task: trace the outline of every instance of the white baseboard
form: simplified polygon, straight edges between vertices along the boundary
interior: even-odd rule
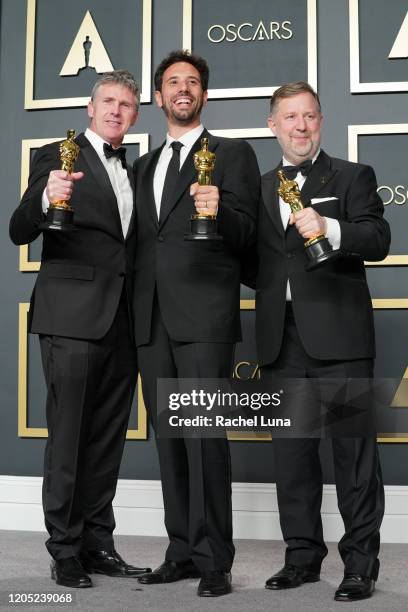
[[[160,481],[128,480],[119,480],[114,504],[117,527],[115,533],[125,535],[166,536],[163,521],[163,506]],[[280,528],[275,484],[233,483],[233,505],[234,537],[238,539],[283,539]],[[41,503],[41,492],[42,478],[32,477],[0,476],[0,530],[14,530],[45,531]],[[408,486],[385,486],[386,511],[381,530],[381,538],[383,542],[394,543],[408,543]],[[343,525],[337,506],[335,485],[324,485],[322,511],[324,531],[326,541],[338,541],[343,534]]]

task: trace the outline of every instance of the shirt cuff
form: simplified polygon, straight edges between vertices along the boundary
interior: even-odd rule
[[[327,226],[327,230],[325,236],[329,241],[333,249],[336,250],[340,248],[341,240],[341,230],[340,225],[337,219],[325,217],[326,222]]]
[[[46,194],[46,189],[44,189],[42,196],[42,209],[44,214],[46,214],[48,210],[50,203]]]

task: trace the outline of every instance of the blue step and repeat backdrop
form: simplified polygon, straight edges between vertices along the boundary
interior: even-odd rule
[[[376,376],[399,379],[398,389],[379,436],[385,483],[407,485],[408,451],[408,242],[407,238],[408,200],[407,152],[408,148],[408,1],[402,0],[259,0],[250,4],[245,0],[116,0],[114,10],[109,0],[71,0],[67,3],[53,0],[1,0],[0,79],[1,130],[3,155],[0,165],[2,195],[1,218],[1,341],[0,364],[1,385],[0,474],[41,476],[45,437],[45,392],[37,338],[27,335],[28,302],[39,266],[41,241],[16,249],[8,239],[8,221],[26,185],[33,154],[42,144],[65,137],[67,127],[82,131],[87,127],[86,104],[98,72],[125,67],[136,75],[142,89],[140,118],[126,139],[130,160],[160,145],[167,130],[162,112],[154,105],[152,78],[156,64],[172,49],[189,48],[207,58],[210,68],[209,102],[202,117],[209,130],[224,136],[247,139],[255,149],[263,173],[279,162],[279,147],[266,126],[269,96],[281,83],[303,79],[319,89],[324,115],[323,146],[331,155],[374,165],[393,236],[390,254],[385,261],[366,265],[375,314],[378,353]],[[146,420],[140,388],[132,412],[121,473],[123,478],[154,479],[159,477],[155,447]],[[234,481],[267,482],[275,480],[270,438],[233,436],[231,440]],[[234,376],[248,380],[258,376],[254,338],[254,295],[243,287],[241,301],[244,340],[236,349]],[[322,447],[326,483],[334,482],[327,440]]]

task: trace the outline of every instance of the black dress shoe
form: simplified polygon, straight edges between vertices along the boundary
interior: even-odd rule
[[[312,572],[303,568],[288,564],[286,564],[280,571],[270,577],[266,582],[265,587],[268,589],[277,590],[281,589],[294,588],[300,586],[305,583],[320,581],[320,573]]]
[[[51,564],[51,578],[59,585],[76,588],[82,588],[91,587],[92,583],[90,578],[86,573],[78,558],[73,557],[57,560],[53,560]]]
[[[201,575],[194,565],[191,561],[183,562],[182,563],[169,560],[166,560],[165,562],[152,572],[139,577],[138,580],[140,584],[158,584],[174,582],[188,578],[196,578]]]
[[[231,592],[231,573],[222,571],[211,571],[203,573],[197,591],[197,595],[203,597],[215,597],[225,595]]]
[[[375,581],[371,578],[362,576],[358,574],[345,573],[344,578],[336,592],[334,598],[337,601],[352,601],[364,599],[371,597],[375,589]]]
[[[90,573],[95,573],[102,574],[113,577],[134,577],[151,571],[151,568],[140,568],[127,564],[115,550],[106,551],[104,550],[89,550],[81,552],[80,559],[85,569]]]

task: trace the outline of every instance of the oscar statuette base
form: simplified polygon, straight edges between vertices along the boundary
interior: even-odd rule
[[[78,230],[73,223],[74,212],[72,208],[54,206],[50,206],[47,212],[46,219],[38,226],[42,230],[74,231]]]
[[[222,236],[217,233],[217,221],[215,217],[202,216],[198,215],[193,215],[190,220],[190,234],[184,234],[184,240],[192,241],[193,240],[207,240],[218,241],[223,239]]]
[[[328,239],[323,237],[315,241],[309,243],[311,244],[305,243],[305,251],[310,261],[306,264],[305,269],[309,271],[313,270],[328,261],[332,261],[342,255],[341,250],[333,250],[333,249]]]

